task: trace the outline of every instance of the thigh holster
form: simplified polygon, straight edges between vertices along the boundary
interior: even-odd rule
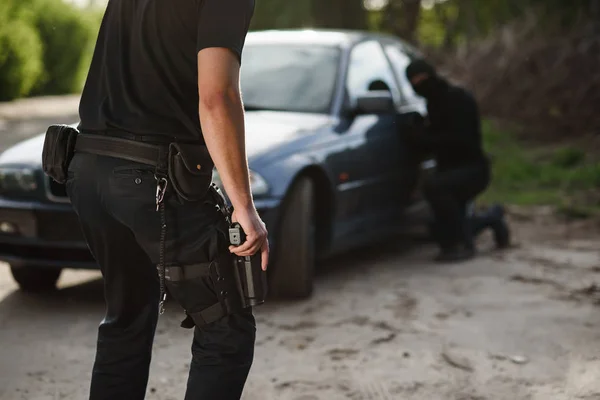
[[[165,270],[165,278],[167,287],[172,295],[184,309],[187,316],[180,326],[187,328],[200,327],[216,321],[227,315],[243,310],[240,294],[234,272],[234,257],[227,251],[221,251],[215,261],[188,265],[175,265],[167,266]]]

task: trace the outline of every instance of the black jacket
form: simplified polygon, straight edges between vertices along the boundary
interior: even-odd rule
[[[481,123],[477,104],[473,96],[465,90],[442,81],[439,89],[434,97],[429,98],[427,102],[428,116],[424,129],[413,133],[410,139],[423,151],[433,154],[436,160],[437,168],[441,170],[488,162],[482,147]]]

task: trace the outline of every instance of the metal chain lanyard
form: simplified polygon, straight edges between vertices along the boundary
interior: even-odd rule
[[[160,211],[160,219],[161,229],[160,238],[159,261],[157,268],[159,277],[160,293],[159,313],[161,316],[164,312],[164,304],[166,300],[165,279],[165,264],[166,230],[167,226],[164,199],[165,194],[168,184],[168,180],[164,177],[159,177],[155,175],[155,178],[157,182],[156,195],[156,212]]]

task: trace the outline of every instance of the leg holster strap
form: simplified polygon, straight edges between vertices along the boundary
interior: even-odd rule
[[[175,265],[167,266],[165,269],[165,280],[172,282],[178,282],[190,280],[203,277],[210,276],[210,267],[212,263],[200,263],[196,264],[181,266]]]
[[[240,295],[234,273],[233,257],[229,253],[220,255],[216,262],[177,266],[168,266],[165,271],[165,279],[172,294],[186,311],[187,318],[180,325],[185,328],[200,327],[216,321],[232,313],[239,312],[242,308]],[[207,292],[206,282],[210,283],[216,294],[218,302],[207,307],[204,305],[200,310],[196,302],[200,292]],[[207,301],[200,301],[203,305]]]
[[[190,328],[194,326],[194,325],[200,327],[209,324],[218,320],[227,315],[224,310],[220,302],[219,302],[199,312],[187,313],[187,318],[182,322],[181,326],[185,328]],[[189,326],[191,321],[193,326]]]

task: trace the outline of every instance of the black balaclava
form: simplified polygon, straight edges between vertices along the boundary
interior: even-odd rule
[[[444,90],[446,86],[445,80],[438,76],[434,67],[421,58],[412,62],[406,69],[406,77],[411,81],[413,77],[419,74],[425,73],[430,76],[416,85],[411,84],[415,92],[426,99],[430,100],[441,94]]]

